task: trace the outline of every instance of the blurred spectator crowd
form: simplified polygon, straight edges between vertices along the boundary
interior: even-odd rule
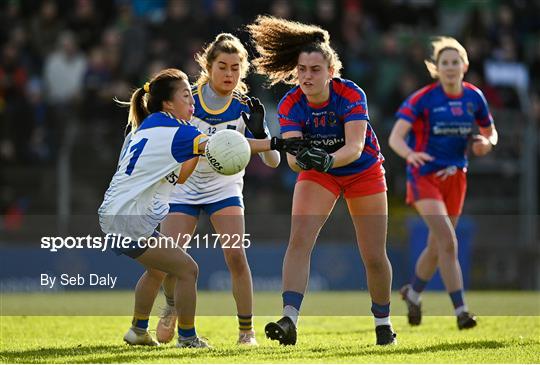
[[[468,51],[470,63],[467,79],[482,89],[492,109],[520,107],[515,94],[492,86],[484,80],[484,61],[491,60],[525,63],[530,73],[530,92],[538,110],[540,83],[540,1],[398,0],[377,1],[359,0],[258,0],[116,0],[112,1],[82,0],[7,0],[0,3],[0,165],[34,166],[55,163],[67,123],[77,123],[85,127],[81,137],[95,146],[92,154],[109,166],[115,165],[128,113],[113,103],[113,96],[126,101],[133,88],[141,86],[150,75],[165,67],[179,67],[195,80],[199,71],[193,56],[220,32],[230,32],[239,36],[254,54],[243,27],[261,13],[320,25],[330,32],[332,42],[344,64],[342,75],[356,82],[366,91],[373,124],[383,144],[392,125],[394,111],[410,93],[431,81],[423,63],[429,52],[429,36],[450,35],[461,41]],[[247,80],[252,92],[266,103],[270,118],[287,87],[278,86],[270,90],[263,88],[264,77],[251,73]],[[290,180],[285,170],[269,171],[256,164],[247,173],[262,179],[273,174],[282,174],[280,180]]]

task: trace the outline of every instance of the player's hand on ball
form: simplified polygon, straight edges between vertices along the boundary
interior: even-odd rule
[[[334,162],[334,157],[322,149],[318,148],[305,148],[299,152],[296,157],[296,162],[298,166],[304,170],[308,170],[312,168],[320,172],[327,172],[332,166]]]
[[[248,99],[247,103],[250,110],[249,118],[245,112],[241,112],[241,115],[248,129],[253,135],[257,139],[263,139],[267,138],[267,134],[264,127],[265,111],[264,105],[257,98],[253,97],[253,98]]]
[[[274,136],[271,140],[271,149],[276,150],[282,152],[286,152],[296,156],[301,149],[310,147],[310,140],[299,137],[294,137],[285,139],[281,139]]]
[[[472,150],[475,155],[478,156],[483,156],[490,152],[492,148],[491,144],[487,138],[481,135],[474,135],[473,138]]]

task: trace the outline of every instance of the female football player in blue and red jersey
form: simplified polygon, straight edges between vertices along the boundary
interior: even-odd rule
[[[375,318],[377,345],[392,344],[396,342],[390,319],[391,266],[386,253],[387,211],[386,183],[382,165],[383,159],[375,133],[369,123],[366,96],[363,90],[350,80],[339,78],[341,63],[335,51],[330,47],[328,31],[318,27],[267,16],[261,16],[247,27],[260,55],[254,62],[258,73],[267,75],[272,85],[281,82],[296,85],[282,99],[278,107],[279,119],[283,138],[302,137],[311,139],[316,146],[301,150],[295,155],[287,154],[288,164],[292,170],[299,173],[293,194],[291,234],[283,265],[283,318],[266,326],[265,331],[268,337],[285,345],[294,345],[296,341],[296,328],[300,307],[307,287],[311,253],[320,230],[330,214],[339,196],[343,193],[356,231],[357,242],[367,273],[368,288],[372,299],[372,311]]]
[[[396,115],[398,119],[392,130],[389,141],[390,147],[407,162],[407,203],[412,204],[423,218],[429,229],[427,245],[417,262],[412,283],[402,288],[401,293],[408,307],[408,317],[410,325],[419,325],[422,320],[420,294],[438,267],[455,309],[459,329],[472,328],[477,324],[475,316],[469,313],[464,300],[463,281],[457,253],[458,245],[455,230],[463,205],[466,189],[467,148],[468,142],[472,138],[472,152],[478,156],[486,155],[497,142],[497,133],[484,96],[479,89],[463,80],[469,64],[466,51],[458,41],[449,37],[439,37],[432,42],[433,52],[426,65],[432,77],[439,80],[415,92],[401,106]],[[479,128],[480,134],[472,134],[475,122]]]

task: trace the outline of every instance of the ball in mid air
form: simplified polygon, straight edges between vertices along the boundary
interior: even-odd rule
[[[251,150],[248,142],[242,134],[235,130],[227,129],[218,132],[211,136],[206,144],[205,155],[211,167],[217,172],[223,175],[233,175],[245,169],[251,157]]]

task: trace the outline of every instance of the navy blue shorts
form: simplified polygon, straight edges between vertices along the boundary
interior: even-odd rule
[[[115,244],[115,247],[111,247],[111,250],[117,254],[118,256],[123,254],[134,259],[135,259],[144,253],[149,247],[139,247],[138,242],[133,240],[127,245],[130,246],[126,248],[122,247],[118,247]],[[151,237],[159,237],[159,233],[157,230],[152,233]],[[117,236],[116,241],[122,238]],[[109,245],[111,242],[106,243]]]
[[[237,196],[233,197],[227,198],[226,199],[212,203],[191,205],[192,204],[170,204],[170,208],[169,213],[182,213],[197,217],[199,216],[201,209],[208,215],[210,216],[216,212],[226,207],[233,206],[238,206],[244,208],[243,202],[242,198]]]

